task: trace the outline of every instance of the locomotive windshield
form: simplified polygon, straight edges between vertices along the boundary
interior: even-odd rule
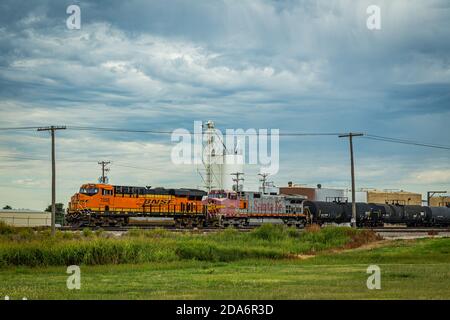
[[[82,188],[84,187],[80,188],[80,189],[79,193],[89,195],[94,195],[98,193],[98,188]]]
[[[210,198],[214,198],[225,199],[227,198],[227,193],[223,192],[224,193],[220,192],[222,193],[216,192],[218,193],[211,193],[207,196]]]
[[[207,196],[211,199],[211,198],[222,199],[228,199],[235,200],[237,199],[237,195],[235,193],[219,192],[213,192],[215,193],[211,193]]]

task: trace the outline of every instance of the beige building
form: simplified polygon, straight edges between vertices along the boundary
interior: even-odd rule
[[[443,206],[450,205],[450,197],[449,195],[446,195],[442,196],[434,196],[430,198],[430,206]]]
[[[365,190],[359,190],[355,192],[357,202],[388,204],[417,205],[422,205],[422,194],[404,191],[367,189]],[[323,188],[319,185],[316,187],[310,187],[303,185],[296,185],[289,181],[288,186],[279,188],[281,194],[301,195],[306,196],[309,200],[320,201],[352,201],[351,196],[351,190]],[[432,199],[437,203],[443,203],[450,201],[450,196],[445,199],[436,197]]]
[[[367,190],[367,202],[370,203],[392,204],[413,205],[422,205],[422,195],[418,193],[409,192],[401,190],[402,191],[396,191],[374,190]]]

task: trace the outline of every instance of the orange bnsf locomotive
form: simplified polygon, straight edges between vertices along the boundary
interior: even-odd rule
[[[204,191],[195,189],[171,189],[144,187],[122,186],[115,186],[107,184],[83,184],[80,189],[79,192],[72,196],[68,206],[66,221],[73,226],[116,226],[127,225],[131,217],[170,217],[174,219],[175,223],[179,226],[193,227],[203,225],[206,214],[206,208],[202,203],[202,198],[207,194]]]

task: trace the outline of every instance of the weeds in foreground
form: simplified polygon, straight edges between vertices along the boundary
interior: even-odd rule
[[[37,232],[30,229],[17,230],[2,226],[0,238],[0,266],[17,265],[35,266],[85,264],[91,265],[133,263],[141,263],[153,261],[197,260],[215,262],[219,261],[226,262],[244,259],[261,258],[278,259],[289,258],[299,254],[309,254],[335,248],[353,248],[379,239],[372,231],[355,230],[345,227],[328,227],[322,228],[310,227],[303,231],[279,225],[266,224],[247,233],[231,230],[209,234],[173,233],[163,229],[148,230],[132,229],[125,235],[116,239],[102,230],[94,231],[85,228],[81,233],[64,232],[58,231],[55,237],[51,237],[48,230]]]

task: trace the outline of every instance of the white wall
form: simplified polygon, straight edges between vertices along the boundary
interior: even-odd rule
[[[15,210],[5,210],[0,212],[0,220],[7,224],[19,227],[26,227],[47,226],[51,226],[51,213],[47,212],[43,212],[23,211],[20,212]]]
[[[335,197],[336,198],[342,198],[346,195],[345,194],[344,190],[340,189],[315,188],[315,200],[318,201],[333,201]]]
[[[356,202],[360,202],[367,203],[367,191],[355,191],[355,200]],[[352,200],[352,194],[351,190],[346,190],[345,192],[345,196],[348,197],[348,201],[351,202]]]

